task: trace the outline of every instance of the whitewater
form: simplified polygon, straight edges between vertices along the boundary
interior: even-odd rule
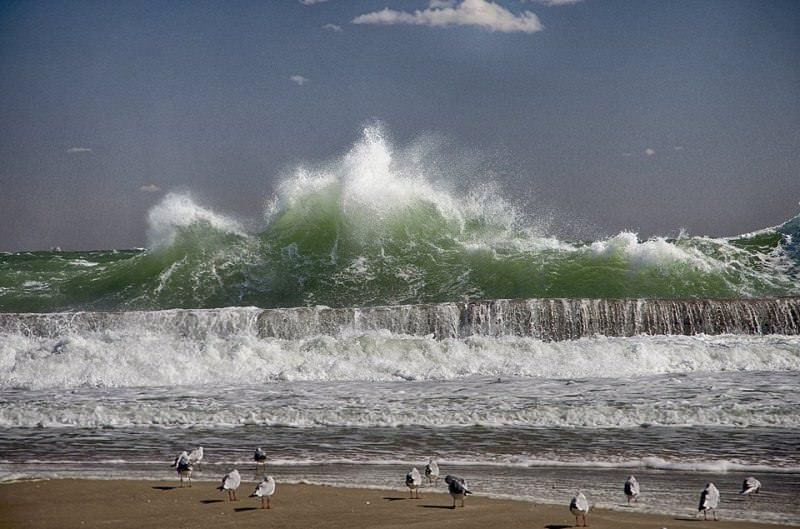
[[[75,252],[45,251],[0,254],[0,475],[0,480],[70,477],[176,479],[169,465],[178,452],[202,444],[207,455],[195,478],[215,481],[234,465],[255,482],[253,452],[258,445],[268,451],[270,471],[278,481],[403,489],[405,472],[436,457],[443,472],[462,473],[477,494],[563,504],[580,488],[598,506],[626,510],[622,484],[631,473],[642,483],[640,510],[692,517],[704,483],[714,481],[722,494],[721,517],[794,523],[800,491],[800,455],[796,438],[800,420],[800,216],[773,227],[724,238],[687,235],[641,239],[630,231],[590,241],[558,238],[557,220],[503,197],[502,187],[486,174],[462,174],[465,164],[450,163],[424,141],[396,148],[380,126],[369,126],[348,152],[328,162],[300,165],[285,175],[265,205],[264,218],[253,221],[211,210],[187,194],[169,193],[149,212],[148,248]],[[755,502],[737,496],[743,478],[756,475],[765,487]]]

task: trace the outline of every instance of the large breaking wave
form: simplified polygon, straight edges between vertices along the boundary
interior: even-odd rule
[[[442,168],[449,162],[418,148],[394,149],[379,127],[367,127],[361,140],[339,159],[314,166],[299,166],[282,180],[266,207],[262,227],[251,230],[233,216],[213,211],[184,194],[169,194],[149,212],[149,247],[145,250],[81,252],[32,252],[0,255],[0,310],[11,312],[67,310],[118,310],[241,306],[282,307],[320,305],[344,307],[461,301],[468,299],[553,298],[751,298],[799,295],[800,283],[800,216],[774,228],[728,238],[682,235],[678,237],[641,240],[631,231],[592,241],[567,241],[554,236],[547,215],[524,214],[525,206],[506,199],[491,175],[454,175]]]

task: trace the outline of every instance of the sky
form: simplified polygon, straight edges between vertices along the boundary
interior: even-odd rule
[[[462,154],[477,159],[478,177],[496,181],[503,194],[522,203],[532,218],[543,211],[554,212],[566,233],[574,223],[585,233],[612,235],[626,229],[643,238],[686,231],[693,235],[729,236],[777,225],[800,212],[800,1],[744,0],[272,0],[0,1],[0,251],[131,248],[146,246],[147,212],[171,192],[186,192],[210,209],[241,219],[259,219],[278,181],[298,165],[340,158],[358,141],[365,124],[379,122],[398,149],[430,136],[441,139],[443,164]]]

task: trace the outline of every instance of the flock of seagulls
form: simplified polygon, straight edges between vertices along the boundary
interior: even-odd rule
[[[184,478],[188,483],[188,487],[192,487],[191,478],[194,468],[198,467],[204,456],[203,447],[197,447],[189,452],[183,451],[177,455],[171,466],[175,468],[180,478],[180,486],[184,488]],[[709,512],[713,517],[713,521],[717,521],[716,510],[719,504],[720,493],[714,483],[708,482],[700,493],[698,512],[702,512],[704,520],[708,519]],[[456,508],[458,502],[464,508],[464,498],[471,493],[464,478],[453,475],[446,475],[444,479],[453,502],[451,509]],[[587,515],[590,509],[589,501],[583,492],[578,492],[569,502],[569,510],[576,519],[575,526],[580,527],[588,527]],[[270,499],[276,490],[276,483],[273,477],[265,475],[249,497],[261,497],[261,508],[271,509]],[[239,501],[235,493],[241,484],[241,476],[237,469],[233,469],[223,477],[217,489],[226,493],[229,501]],[[422,486],[422,475],[414,466],[405,476],[405,483],[412,499],[420,499],[419,490]],[[640,486],[635,476],[629,475],[624,483],[623,488],[628,504],[632,502],[637,503],[640,493]],[[431,458],[423,470],[430,486],[435,486],[438,482],[440,470],[436,461]],[[759,493],[762,485],[759,480],[751,476],[743,481],[740,495],[749,496]],[[267,454],[261,447],[255,449],[253,459],[256,464],[256,471],[266,469]]]
[[[180,486],[184,488],[184,478],[188,479],[188,487],[191,487],[191,476],[194,469],[203,458],[203,447],[197,447],[190,452],[182,451],[175,459],[171,466],[175,468],[180,478]],[[241,475],[235,467],[223,477],[217,489],[226,493],[229,501],[238,501],[236,492],[241,484]],[[276,491],[276,482],[272,476],[265,476],[249,497],[261,497],[261,508],[271,508],[270,498]],[[267,457],[265,452],[260,448],[256,448],[253,459],[256,463],[256,471],[261,467],[265,470]]]
[[[717,521],[716,511],[720,500],[720,493],[714,483],[710,482],[705,485],[700,495],[698,511],[703,513],[704,520],[708,519],[709,511],[713,516],[713,520]],[[583,493],[579,492],[571,501],[569,507],[570,511],[576,518],[576,526],[588,527],[586,516],[590,508],[588,501]],[[638,497],[640,493],[640,486],[635,476],[630,475],[625,481],[623,489],[629,504],[638,502]],[[761,484],[759,480],[751,476],[743,481],[740,495],[750,496],[758,493],[761,489]]]

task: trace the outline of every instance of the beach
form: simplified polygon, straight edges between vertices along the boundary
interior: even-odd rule
[[[477,495],[467,497],[464,508],[451,509],[452,500],[446,492],[423,490],[420,499],[410,499],[407,491],[350,488],[299,484],[279,484],[269,509],[260,509],[260,499],[248,497],[255,483],[243,483],[238,492],[238,502],[228,502],[224,494],[216,489],[217,482],[193,482],[193,486],[180,488],[175,481],[121,480],[81,480],[65,479],[5,483],[0,486],[0,528],[76,528],[80,527],[149,528],[247,528],[251,527],[310,528],[436,528],[483,529],[493,527],[509,529],[522,528],[563,528],[575,526],[575,522],[566,505],[535,504],[523,501],[493,499]],[[641,528],[698,529],[723,526],[727,529],[772,529],[789,526],[764,523],[725,521],[724,512],[719,513],[720,522],[703,521],[701,517],[680,517],[640,513],[633,507],[622,511],[593,509],[588,516],[589,526],[597,528]]]

